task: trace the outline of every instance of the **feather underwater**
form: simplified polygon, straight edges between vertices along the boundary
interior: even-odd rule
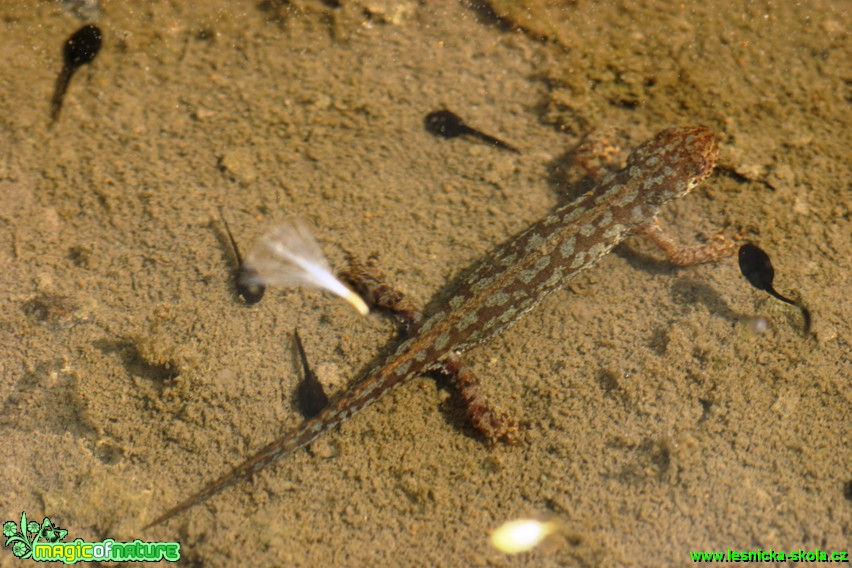
[[[253,270],[242,279],[244,284],[248,284],[285,287],[303,287],[325,289],[347,301],[362,315],[369,314],[369,309],[361,297],[335,277],[326,258],[307,225],[300,220],[295,219],[276,226],[263,236],[250,252],[246,260],[246,266]]]

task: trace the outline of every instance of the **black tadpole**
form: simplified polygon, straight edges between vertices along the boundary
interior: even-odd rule
[[[517,148],[494,137],[477,130],[467,125],[459,116],[448,110],[445,109],[431,112],[427,114],[424,120],[424,125],[427,131],[433,135],[448,138],[452,138],[467,135],[478,139],[487,143],[512,152],[520,154],[520,152]]]
[[[263,297],[266,289],[265,285],[258,283],[258,274],[256,270],[248,266],[244,263],[237,244],[232,234],[221,209],[220,208],[219,213],[227,234],[235,260],[236,267],[234,272],[235,280],[235,285],[238,295],[243,298],[246,304],[251,305],[258,303]]]
[[[300,337],[297,330],[294,330],[294,336],[295,342],[303,368],[304,377],[298,386],[297,395],[300,410],[306,419],[312,418],[319,414],[329,403],[329,399],[317,377],[311,369]]]
[[[810,330],[811,318],[809,310],[797,301],[787,298],[776,291],[773,285],[775,273],[769,257],[762,249],[751,243],[747,243],[738,250],[738,259],[741,272],[751,285],[757,289],[765,291],[772,296],[781,301],[799,308],[804,318],[806,334]]]
[[[64,63],[56,82],[54,93],[51,103],[51,123],[56,121],[60,113],[65,93],[71,78],[77,69],[81,66],[92,62],[100,50],[102,43],[102,32],[96,25],[90,24],[81,28],[69,37],[66,41],[63,49]]]

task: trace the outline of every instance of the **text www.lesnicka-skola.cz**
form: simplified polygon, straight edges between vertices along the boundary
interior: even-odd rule
[[[790,552],[778,551],[771,549],[766,550],[760,549],[749,551],[739,551],[728,549],[724,551],[694,551],[689,553],[693,562],[848,562],[848,551],[824,551],[817,549],[806,551],[802,549]]]

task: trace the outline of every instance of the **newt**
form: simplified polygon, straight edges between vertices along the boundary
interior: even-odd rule
[[[722,237],[703,246],[680,250],[663,233],[656,220],[661,207],[671,200],[686,195],[712,173],[719,151],[714,132],[701,126],[665,129],[636,148],[628,157],[625,169],[607,174],[596,187],[574,201],[560,207],[504,243],[466,274],[448,294],[446,302],[431,313],[410,315],[408,334],[392,351],[335,398],[319,414],[273,440],[243,462],[149,522],[145,528],[160,524],[247,478],[325,434],[394,389],[423,373],[440,370],[455,376],[473,424],[489,438],[510,441],[516,427],[499,412],[491,409],[478,389],[476,378],[462,363],[460,354],[506,330],[510,325],[539,304],[548,295],[594,265],[630,234],[640,232],[652,238],[674,264],[686,265],[718,259],[733,253],[733,242]]]

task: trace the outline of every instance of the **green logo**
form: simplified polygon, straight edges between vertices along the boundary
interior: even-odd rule
[[[22,512],[21,516],[20,527],[13,521],[3,522],[3,536],[8,538],[3,545],[7,547],[12,546],[12,551],[15,556],[22,559],[31,558],[33,551],[34,545],[40,541],[51,543],[61,542],[69,532],[54,525],[46,516],[41,524],[34,521],[27,522],[26,513]]]
[[[14,521],[3,522],[4,547],[11,547],[13,555],[22,559],[31,559],[35,561],[60,561],[66,564],[73,564],[77,562],[110,561],[120,562],[135,561],[146,561],[155,562],[165,560],[174,562],[180,559],[180,545],[176,542],[148,542],[137,539],[129,542],[118,542],[112,539],[106,539],[100,542],[88,542],[78,538],[72,542],[63,542],[69,532],[56,526],[46,516],[41,524],[34,521],[27,521],[26,513],[22,511],[20,526]]]

